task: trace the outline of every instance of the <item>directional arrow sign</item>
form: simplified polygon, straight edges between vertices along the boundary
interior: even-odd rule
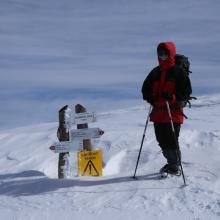
[[[100,130],[102,129],[96,128],[89,128],[87,129],[74,129],[70,131],[71,140],[80,140],[96,138],[100,138],[100,136],[104,134],[104,131]]]
[[[92,113],[81,113],[75,114],[74,118],[73,123],[78,124],[83,124],[93,122],[97,121],[96,120],[96,116],[94,112]]]
[[[54,151],[54,153],[61,153],[66,152],[77,151],[77,149],[78,148],[74,147],[74,143],[72,142],[67,141],[65,142],[58,142],[54,143],[51,147],[50,145],[50,150]]]

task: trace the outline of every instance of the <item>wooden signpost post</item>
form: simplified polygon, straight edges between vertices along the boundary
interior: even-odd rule
[[[67,141],[69,141],[69,132],[66,127],[65,114],[66,109],[67,111],[68,105],[65,106],[59,110],[59,126],[57,132],[57,136],[60,142]],[[63,179],[65,175],[64,172],[64,168],[67,162],[69,156],[69,152],[61,152],[63,153],[59,153],[58,171],[58,177],[59,179]]]
[[[84,139],[83,142],[83,149],[86,150],[92,150],[92,148],[91,139]],[[82,105],[78,104],[75,106],[75,112],[78,113],[85,113],[86,111],[86,110]],[[83,129],[88,128],[88,123],[85,123],[81,124],[77,124],[77,129]]]

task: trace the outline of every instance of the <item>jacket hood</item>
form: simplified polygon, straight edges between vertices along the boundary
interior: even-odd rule
[[[161,48],[163,48],[169,51],[169,56],[167,60],[163,60],[159,59],[159,56],[158,58],[159,64],[161,67],[166,69],[171,67],[175,65],[175,59],[176,51],[176,47],[174,43],[172,42],[162,42],[158,45],[157,49],[157,53]]]

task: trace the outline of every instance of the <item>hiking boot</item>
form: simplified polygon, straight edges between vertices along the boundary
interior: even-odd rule
[[[160,173],[167,172],[168,172],[169,168],[169,164],[164,165],[160,170]]]
[[[174,166],[168,164],[164,165],[160,170],[160,173],[166,173],[179,176],[181,175],[181,169],[180,171],[179,166]]]

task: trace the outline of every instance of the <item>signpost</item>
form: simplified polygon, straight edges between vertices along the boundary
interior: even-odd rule
[[[92,113],[88,113],[84,112],[86,113],[79,113],[75,114],[74,118],[73,119],[73,123],[76,124],[82,124],[94,122],[96,121],[96,116],[94,112]]]
[[[78,162],[78,176],[102,176],[102,150],[92,150],[91,139],[96,138],[100,138],[104,133],[104,131],[98,128],[88,128],[88,123],[96,121],[96,115],[94,112],[90,113],[87,113],[85,108],[82,105],[78,104],[75,107],[75,113],[74,117],[68,106],[64,106],[59,112],[59,126],[57,134],[60,142],[54,143],[51,147],[50,145],[50,150],[55,153],[59,153],[58,176],[60,179],[65,177],[64,173],[65,161],[69,155],[69,152],[76,151],[79,149],[75,146],[79,144],[83,146],[83,151],[78,152],[77,156]],[[77,129],[72,129],[72,125],[77,124]]]
[[[54,143],[51,147],[50,145],[50,150],[54,151],[54,153],[62,153],[69,152],[73,152],[78,150],[77,148],[73,146],[73,142],[67,141],[65,142],[58,142]]]
[[[73,114],[72,111],[66,111],[66,121],[65,123],[67,127],[70,127],[74,125],[85,124],[89,123],[96,122],[96,114],[94,112],[90,113],[85,112],[77,113]],[[80,111],[82,110],[81,108]]]
[[[95,138],[100,138],[100,136],[104,134],[104,131],[100,130],[102,129],[96,128],[87,128],[83,129],[75,129],[70,131],[70,136],[71,140],[81,140]]]

